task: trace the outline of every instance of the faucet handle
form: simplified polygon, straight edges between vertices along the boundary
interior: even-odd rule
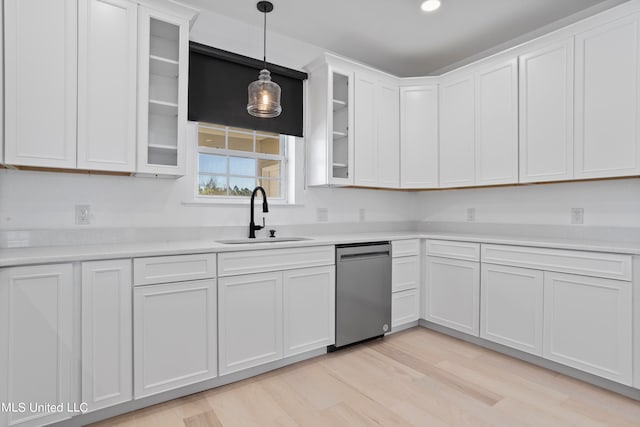
[[[270,236],[268,237],[273,238],[277,237],[275,235],[276,231],[275,229],[271,229],[270,231],[269,229]]]
[[[260,230],[264,228],[265,228],[265,219],[263,216],[262,221],[262,225],[254,225],[254,230]]]

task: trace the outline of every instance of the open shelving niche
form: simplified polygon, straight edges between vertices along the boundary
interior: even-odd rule
[[[350,130],[348,126],[349,120],[349,80],[348,76],[333,72],[332,74],[333,86],[333,108],[332,145],[332,174],[333,178],[345,179],[349,178],[349,145],[348,143]]]
[[[149,109],[148,132],[149,137],[148,150],[148,164],[171,166],[177,166],[178,115],[179,79],[179,40],[180,30],[179,26],[156,19],[152,17],[150,23],[149,87]]]

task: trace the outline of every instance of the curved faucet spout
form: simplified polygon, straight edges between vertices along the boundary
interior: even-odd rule
[[[249,238],[255,238],[255,231],[264,228],[264,217],[263,220],[263,226],[255,225],[254,216],[254,204],[256,195],[259,190],[262,194],[263,200],[263,213],[269,213],[268,206],[267,196],[263,187],[258,186],[254,188],[251,196],[251,200],[250,204],[251,206],[250,217],[249,234]]]

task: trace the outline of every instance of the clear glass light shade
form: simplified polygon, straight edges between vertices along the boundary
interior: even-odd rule
[[[268,70],[264,69],[260,71],[258,80],[251,83],[248,88],[248,101],[247,110],[250,115],[263,118],[271,118],[279,116],[282,112],[282,108],[280,104],[281,90],[280,86],[271,80],[270,73]]]

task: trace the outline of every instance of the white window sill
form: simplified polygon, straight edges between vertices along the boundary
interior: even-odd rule
[[[223,198],[212,200],[213,199],[198,198],[182,201],[182,206],[246,206],[250,206],[250,196],[237,199],[233,198]],[[293,204],[283,200],[274,200],[268,199],[269,206],[285,206],[296,207],[305,206],[302,204]],[[262,197],[258,196],[255,200],[256,206],[262,203]]]

